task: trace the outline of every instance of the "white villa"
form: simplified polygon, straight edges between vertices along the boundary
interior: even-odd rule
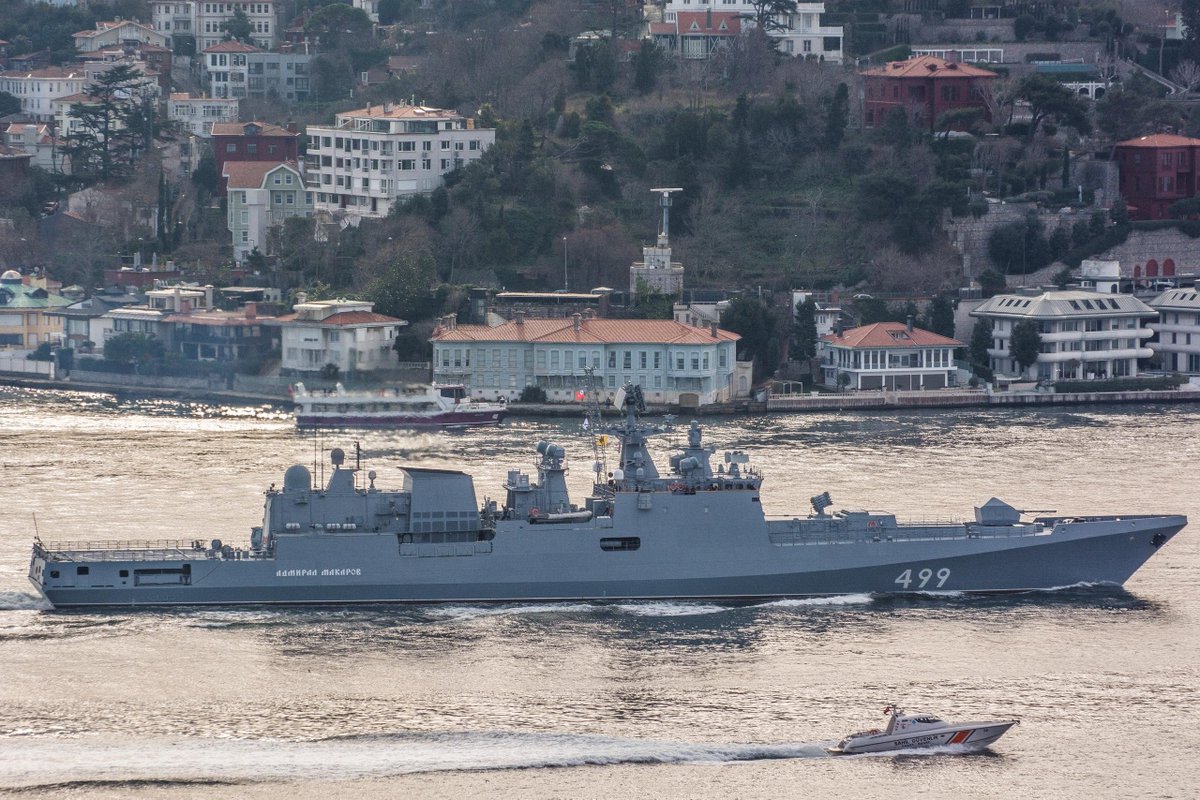
[[[703,58],[711,53],[712,43],[703,40],[711,37],[709,23],[715,16],[728,18],[731,28],[747,29],[753,27],[756,14],[755,4],[747,0],[667,0],[662,12],[662,22],[650,26],[656,41],[665,41],[668,50],[689,58]],[[821,26],[821,15],[825,13],[825,4],[821,2],[798,2],[794,11],[775,15],[777,27],[767,33],[776,42],[778,51],[792,56],[814,58],[837,64],[843,61],[843,26]],[[717,39],[724,31],[716,30]]]
[[[964,344],[956,340],[900,322],[881,322],[849,329],[839,334],[835,332],[820,336],[818,355],[822,364],[822,381],[825,385],[856,390],[906,390],[939,389],[955,385],[957,370],[954,360],[954,350]]]
[[[1149,306],[1158,312],[1159,318],[1150,325],[1157,334],[1157,341],[1150,342],[1150,347],[1160,358],[1163,370],[1200,374],[1200,292],[1195,288],[1180,288],[1167,290],[1149,302]]]
[[[749,395],[751,363],[736,361],[737,334],[719,329],[715,323],[703,329],[670,320],[606,319],[576,315],[570,318],[527,318],[519,311],[515,319],[496,326],[458,324],[451,318],[445,319],[432,336],[434,381],[465,384],[472,397],[487,399],[516,398],[526,386],[540,386],[551,402],[577,402],[577,392],[586,388],[586,368],[592,368],[602,394],[610,399],[627,381],[641,384],[647,402],[695,407],[725,402]]]
[[[217,122],[238,122],[239,98],[212,98],[200,96],[193,96],[185,92],[169,94],[167,106],[168,119],[178,124],[180,129],[193,135],[206,138],[210,136],[213,124]]]
[[[973,317],[990,319],[993,324],[993,347],[989,349],[991,368],[998,374],[1042,380],[1126,377],[1137,375],[1137,360],[1151,357],[1153,353],[1145,342],[1155,332],[1147,325],[1158,316],[1154,309],[1132,295],[1100,293],[1084,289],[995,295],[970,313]],[[1042,343],[1037,362],[1023,371],[1010,355],[1012,330],[1015,325],[1026,320],[1036,322]]]
[[[325,301],[303,301],[295,305],[292,314],[279,317],[272,323],[281,326],[282,369],[290,374],[320,372],[328,363],[337,366],[342,373],[375,371],[388,369],[398,362],[393,347],[396,336],[401,328],[407,325],[406,321],[374,312],[371,302],[338,299]]]

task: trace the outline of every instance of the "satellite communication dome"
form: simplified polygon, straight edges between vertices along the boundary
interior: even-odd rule
[[[290,467],[286,470],[284,478],[284,491],[306,491],[310,490],[312,486],[311,479],[311,473],[305,466],[296,464]]]

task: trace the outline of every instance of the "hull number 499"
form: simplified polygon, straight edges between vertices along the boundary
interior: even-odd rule
[[[940,589],[945,585],[951,574],[951,569],[944,567],[935,571],[925,566],[914,573],[913,569],[906,569],[898,576],[894,582],[906,590],[914,587],[918,589],[933,588]]]

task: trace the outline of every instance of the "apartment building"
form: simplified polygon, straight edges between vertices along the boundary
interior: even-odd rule
[[[1150,343],[1150,347],[1159,358],[1162,368],[1169,371],[1200,374],[1200,292],[1195,288],[1169,289],[1148,302],[1148,306],[1158,312],[1158,320],[1151,322],[1151,327],[1157,335],[1157,340]]]
[[[151,2],[153,29],[170,38],[169,46],[174,46],[175,37],[195,37],[196,52],[200,52],[221,42],[225,35],[225,23],[234,18],[236,11],[240,10],[248,17],[252,31],[252,41],[258,47],[268,50],[276,46],[278,24],[275,0],[259,0],[255,2],[197,2],[193,0],[176,0],[172,2]]]
[[[240,101],[236,98],[220,98],[194,97],[188,93],[172,93],[169,97],[167,107],[168,119],[178,124],[182,131],[201,137],[210,137],[214,123],[232,123],[237,121]]]
[[[202,54],[203,80],[211,96],[221,98],[240,98],[261,99],[271,97],[291,101],[304,101],[309,99],[311,88],[309,67],[312,57],[309,53],[290,52],[284,53],[268,52],[252,45],[234,41],[226,41],[205,49]]]
[[[306,170],[309,188],[316,193],[315,210],[331,212],[341,209],[347,214],[369,218],[385,217],[398,199],[430,191],[441,185],[445,174],[480,156],[495,143],[495,129],[476,128],[475,120],[452,111],[413,105],[391,103],[337,114],[334,126],[309,126]]]
[[[50,67],[29,71],[0,73],[0,90],[17,97],[21,102],[21,113],[38,122],[48,122],[54,119],[53,101],[58,98],[82,92],[88,82],[87,74],[80,66],[66,67]]]
[[[79,52],[87,54],[110,47],[134,43],[166,46],[167,37],[149,26],[134,20],[97,21],[94,29],[81,31],[74,34],[74,46]]]

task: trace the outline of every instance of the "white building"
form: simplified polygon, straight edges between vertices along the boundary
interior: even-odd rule
[[[398,199],[431,191],[441,185],[445,174],[483,155],[495,142],[495,129],[476,128],[474,119],[465,117],[454,111],[403,104],[387,104],[337,114],[333,127],[309,126],[306,171],[310,187],[316,192],[315,210],[330,212],[341,210],[350,215],[369,218],[384,218]]]
[[[309,67],[312,57],[309,53],[296,52],[286,53],[268,52],[254,46],[235,41],[224,41],[205,49],[202,54],[203,80],[211,96],[223,98],[264,98],[271,97],[291,101],[306,101],[311,90]]]
[[[200,2],[193,0],[175,0],[171,2],[151,0],[153,29],[173,39],[168,46],[173,46],[175,36],[195,36],[196,51],[200,52],[221,42],[225,36],[225,23],[234,17],[237,10],[241,10],[248,17],[251,27],[253,44],[264,49],[271,49],[276,45],[278,32],[277,10],[274,0],[258,0],[254,2]]]
[[[1154,333],[1146,324],[1157,317],[1155,310],[1134,296],[1119,294],[1103,294],[1086,290],[1064,290],[1022,294],[995,295],[971,312],[971,316],[993,321],[993,345],[988,351],[992,370],[998,374],[1041,380],[1108,378],[1135,376],[1138,370],[1137,360],[1150,358],[1153,352],[1144,342]],[[1010,354],[1013,326],[1025,321],[1035,322],[1041,338],[1041,350],[1035,364],[1022,371]]]
[[[169,342],[170,324],[166,319],[174,314],[213,309],[213,289],[212,285],[183,284],[174,286],[158,288],[145,292],[146,303],[141,305],[129,305],[113,309],[102,315],[99,330],[93,329],[91,335],[99,334],[103,339],[91,339],[98,347],[114,336],[130,333],[139,333],[156,338],[165,343]]]
[[[168,40],[167,36],[135,20],[97,21],[95,29],[81,31],[74,34],[75,48],[82,53],[92,53],[108,47],[130,43],[148,44],[165,47]]]
[[[677,298],[683,289],[684,269],[682,263],[672,261],[672,249],[669,243],[669,210],[672,203],[670,195],[674,192],[683,191],[678,188],[658,188],[650,191],[660,194],[660,205],[662,209],[662,218],[659,233],[655,244],[643,246],[643,260],[632,264],[630,271],[630,294],[635,295],[640,292],[651,291]]]
[[[373,23],[379,24],[379,10],[380,0],[353,0],[353,6],[364,11]]]
[[[292,373],[318,372],[328,364],[336,365],[342,373],[364,372],[388,369],[398,362],[393,347],[396,336],[406,321],[373,312],[373,303],[339,299],[328,301],[302,301],[294,306],[294,313],[277,318],[276,322],[281,328],[282,369]]]
[[[1159,319],[1151,323],[1151,327],[1157,334],[1157,340],[1150,343],[1151,349],[1158,355],[1164,370],[1200,374],[1200,292],[1195,288],[1168,289],[1148,303],[1158,313]]]
[[[496,326],[456,324],[450,317],[433,333],[433,380],[465,384],[474,398],[516,398],[526,386],[541,386],[551,401],[576,402],[576,392],[586,387],[586,368],[592,368],[603,395],[610,398],[628,381],[640,384],[649,403],[701,406],[730,401],[750,394],[750,364],[736,361],[737,334],[713,326],[697,329],[672,320],[634,320],[573,317],[527,319],[519,312],[515,319]]]
[[[13,95],[21,101],[21,113],[39,122],[48,122],[54,118],[53,100],[82,92],[89,81],[85,72],[81,67],[48,67],[40,70],[0,73],[0,90]]]
[[[305,191],[303,173],[295,162],[232,161],[224,163],[223,174],[227,188],[227,225],[231,233],[234,256],[240,264],[255,247],[263,254],[268,254],[268,232],[272,226],[282,225],[287,218],[312,216],[312,191]]]
[[[177,123],[182,131],[201,137],[210,137],[213,122],[237,122],[239,114],[239,100],[235,98],[220,98],[194,97],[187,93],[171,93],[167,105],[167,115],[169,120]]]
[[[61,143],[53,136],[50,126],[44,123],[10,123],[4,130],[3,143],[18,151],[31,154],[33,165],[52,173],[66,172],[66,160],[61,151]]]
[[[840,64],[843,59],[843,26],[821,26],[821,16],[825,11],[825,3],[798,2],[794,12],[776,15],[777,28],[768,31],[768,35],[777,42],[777,49],[784,54],[800,57],[807,57]],[[755,5],[747,0],[667,0],[662,12],[662,21],[666,24],[679,24],[682,13],[689,26],[702,24],[695,16],[698,12],[702,14],[738,14],[743,29],[754,27]],[[680,30],[679,35],[686,35],[687,30]]]
[[[827,386],[860,390],[916,390],[945,388],[956,384],[957,368],[954,362],[954,350],[964,344],[956,340],[900,322],[882,322],[850,329],[838,334],[830,333],[820,337],[818,355],[822,363],[822,382]]]

